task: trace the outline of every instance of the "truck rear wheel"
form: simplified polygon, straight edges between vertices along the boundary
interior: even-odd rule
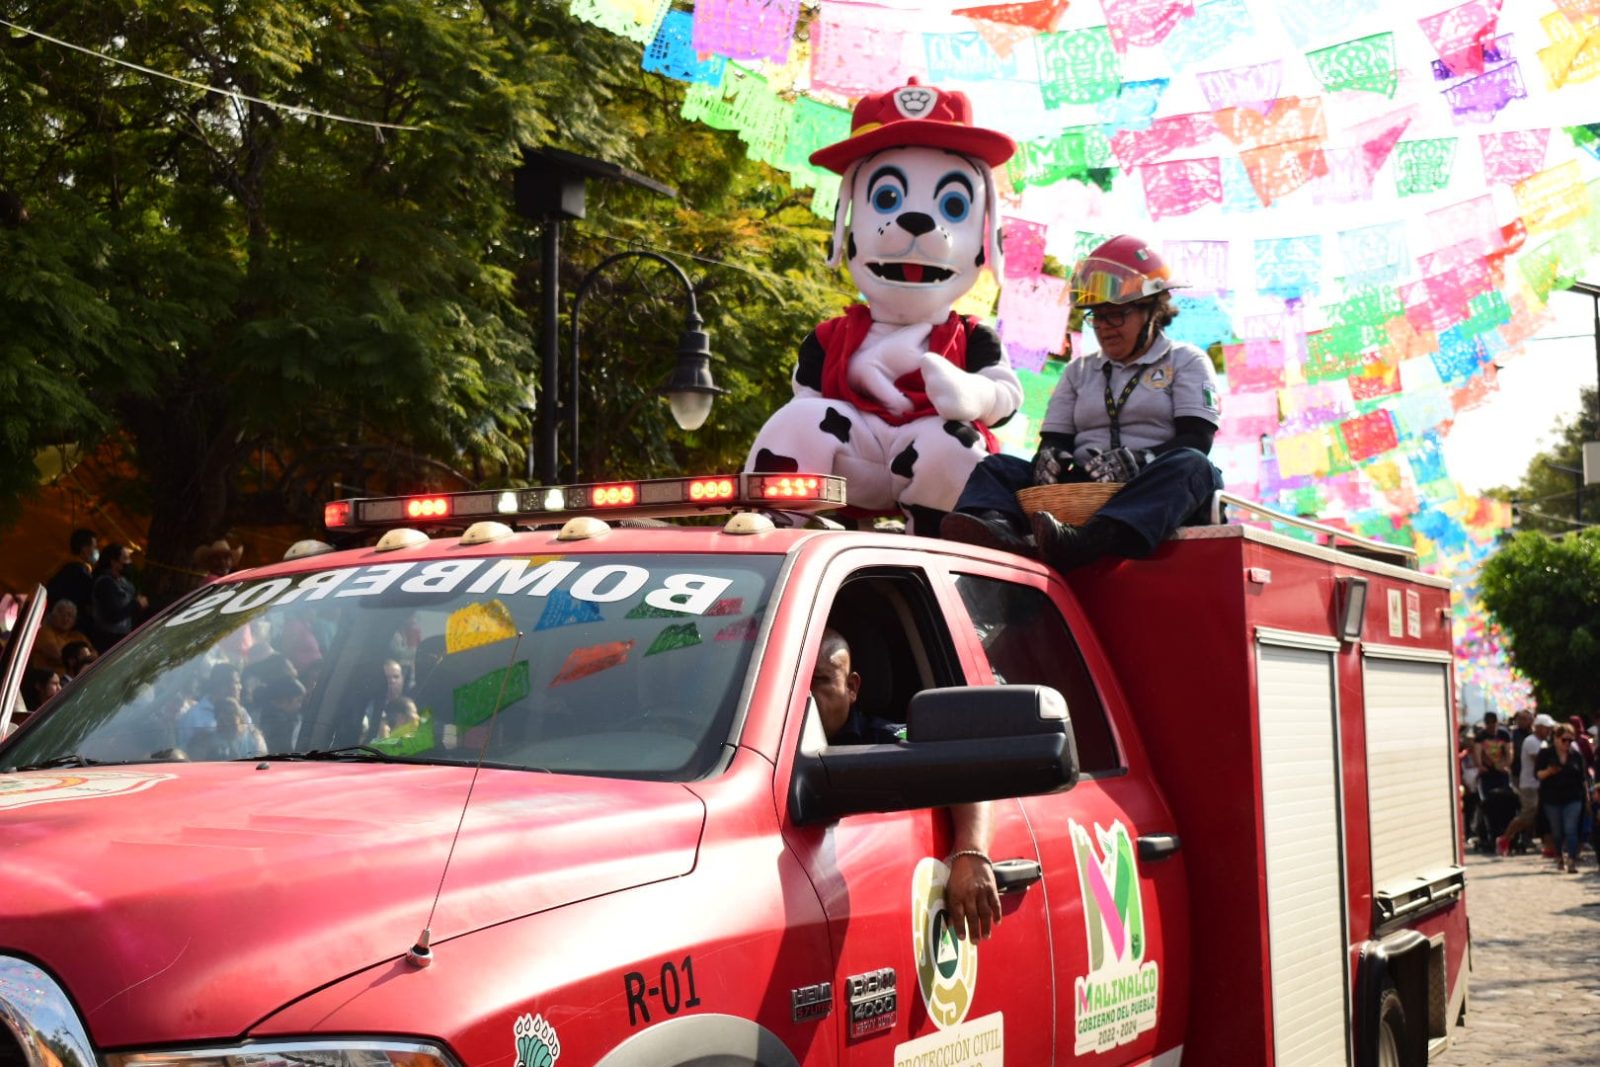
[[[1407,1067],[1402,1051],[1409,1046],[1405,1009],[1398,991],[1391,985],[1387,985],[1381,995],[1378,1014],[1378,1050],[1377,1061],[1378,1067]]]

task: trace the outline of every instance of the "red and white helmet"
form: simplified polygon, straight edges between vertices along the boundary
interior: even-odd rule
[[[1123,304],[1135,302],[1183,285],[1172,279],[1170,269],[1161,257],[1141,239],[1123,234],[1112,238],[1094,249],[1077,264],[1071,276],[1068,289],[1075,307],[1082,307],[1100,304]]]

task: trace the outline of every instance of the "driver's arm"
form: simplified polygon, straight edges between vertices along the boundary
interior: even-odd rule
[[[988,802],[952,806],[948,809],[953,827],[953,842],[950,872],[945,891],[945,904],[951,927],[959,937],[980,940],[989,938],[1000,921],[1000,901],[989,852],[992,841],[992,811]]]

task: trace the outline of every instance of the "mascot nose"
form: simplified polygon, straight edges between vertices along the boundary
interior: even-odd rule
[[[906,212],[897,217],[896,221],[899,226],[909,232],[914,236],[919,236],[934,229],[936,225],[930,215],[920,212]]]

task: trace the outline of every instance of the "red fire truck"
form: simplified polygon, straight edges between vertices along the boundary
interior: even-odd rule
[[[750,1067],[1120,1064],[1417,1065],[1447,1045],[1466,1004],[1468,942],[1454,776],[1448,590],[1385,545],[1231,523],[1185,530],[1145,561],[1103,561],[1064,580],[1039,563],[1003,553],[893,533],[777,527],[762,510],[821,511],[844,501],[837,478],[748,474],[335,502],[325,516],[334,534],[382,533],[371,547],[296,546],[291,559],[212,583],[134,633],[0,746],[0,1063],[22,1067],[250,1067],[306,1062],[342,1067]],[[988,800],[1003,921],[984,942],[954,937],[943,902],[952,838],[948,806]],[[845,636],[862,683],[856,707],[905,727],[896,743],[830,746],[808,689],[826,627]],[[712,526],[636,520],[728,512]]]

